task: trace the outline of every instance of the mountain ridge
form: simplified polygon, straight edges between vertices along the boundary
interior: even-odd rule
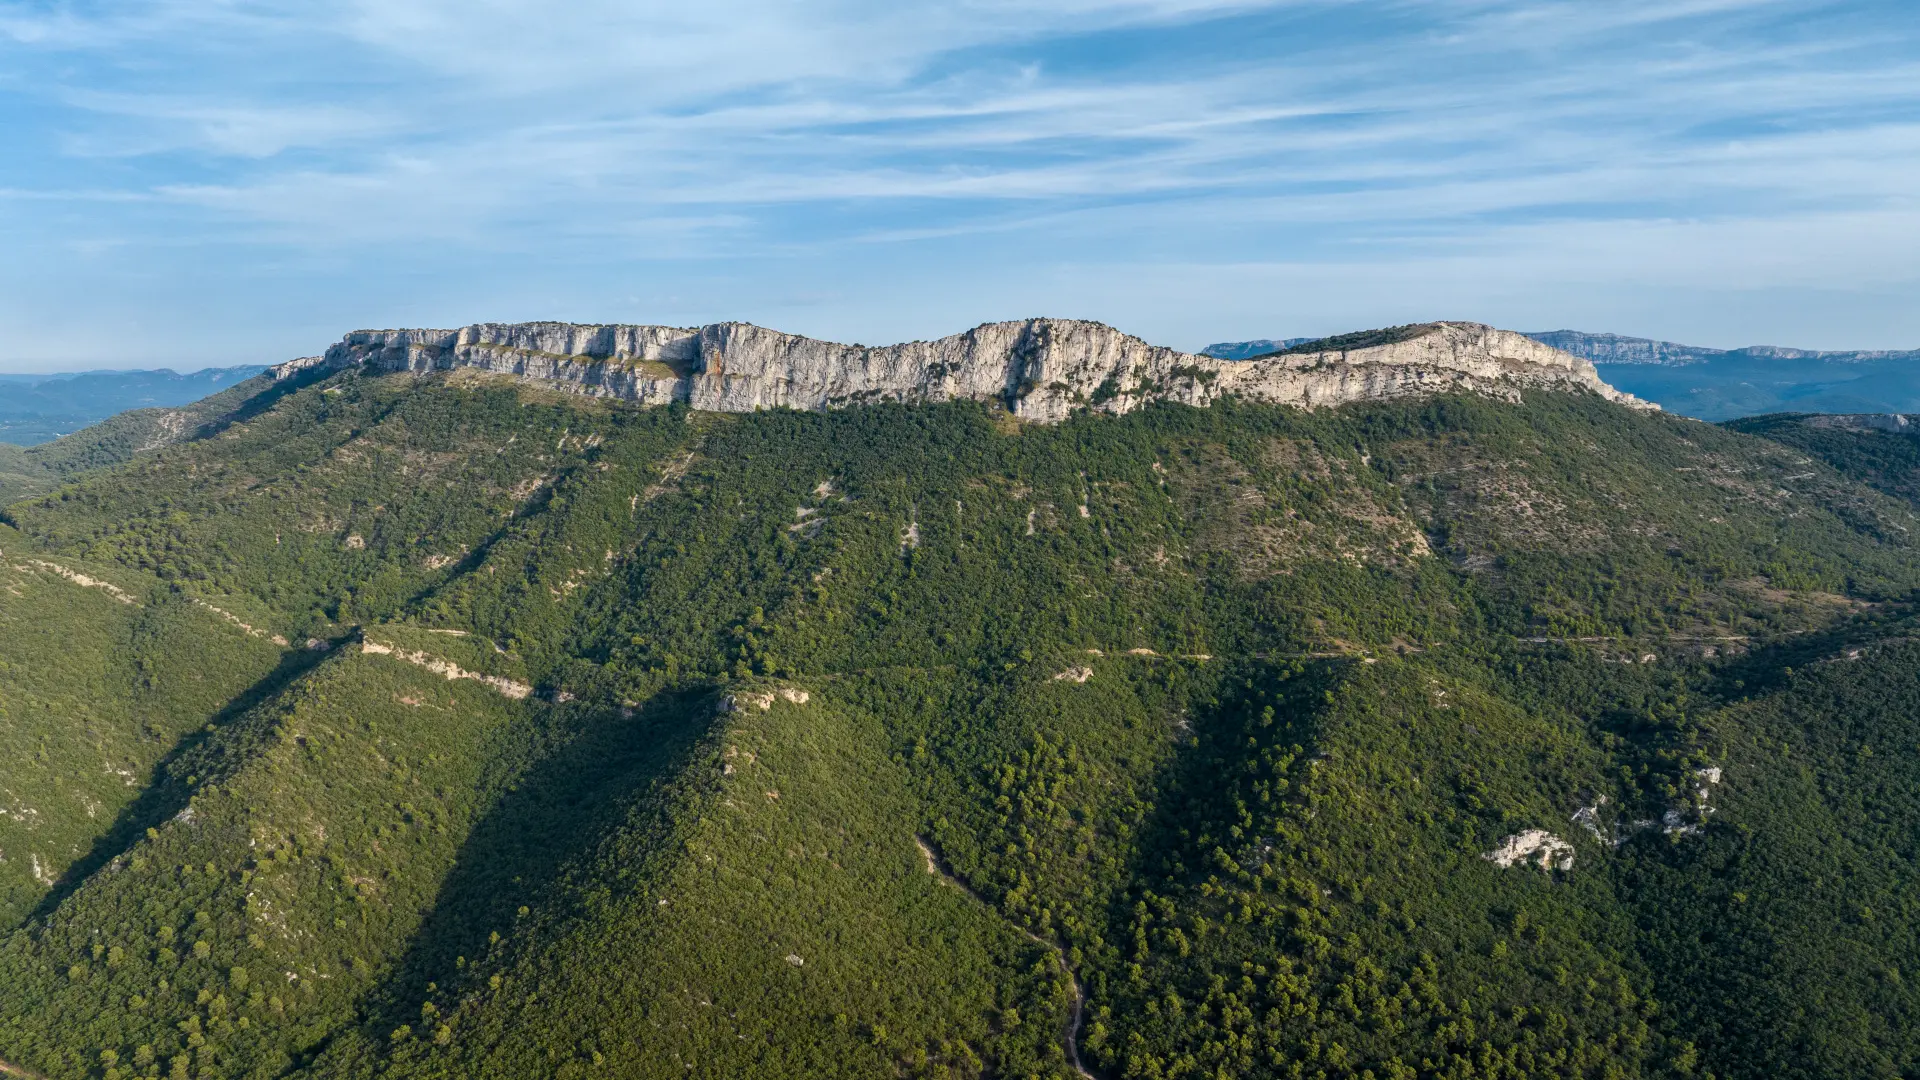
[[[55,486],[80,470],[117,463],[245,418],[312,381],[351,368],[424,374],[465,369],[515,377],[572,393],[645,405],[686,404],[699,411],[743,412],[778,406],[814,410],[877,402],[990,401],[1023,420],[1054,424],[1081,410],[1118,416],[1150,402],[1170,401],[1203,408],[1228,396],[1312,408],[1462,390],[1515,401],[1524,387],[1579,390],[1634,407],[1654,407],[1603,382],[1591,364],[1511,332],[1471,323],[1431,323],[1341,335],[1320,351],[1296,347],[1246,360],[1226,360],[1159,347],[1095,321],[1032,319],[988,324],[945,338],[880,347],[838,344],[734,322],[691,328],[630,324],[480,323],[454,330],[362,330],[349,333],[323,353],[287,361],[207,397],[179,407],[127,410],[73,434],[23,449],[0,443],[0,504]]]
[[[986,324],[944,338],[877,347],[828,342],[732,321],[693,328],[621,324],[481,323],[455,330],[364,330],[348,334],[321,357],[294,361],[272,370],[277,380],[316,367],[331,371],[364,364],[376,370],[424,373],[465,367],[542,380],[580,393],[647,404],[686,403],[698,411],[741,412],[780,406],[811,410],[872,402],[1000,401],[1019,418],[1052,424],[1081,409],[1117,414],[1163,399],[1202,407],[1226,395],[1309,408],[1462,389],[1512,399],[1525,386],[1588,390],[1610,401],[1637,406],[1645,404],[1605,384],[1589,362],[1519,335],[1474,323],[1440,322],[1395,328],[1392,336],[1360,347],[1302,348],[1246,360],[1228,360],[1156,346],[1099,322],[1039,318]]]
[[[1781,412],[1847,414],[1920,412],[1920,350],[1867,350],[1825,351],[1758,345],[1734,349],[1715,349],[1616,334],[1560,330],[1525,334],[1529,338],[1594,363],[1602,378],[1618,389],[1685,415],[1716,422]],[[1265,340],[1217,343],[1202,350],[1212,355],[1238,356],[1271,351],[1269,347],[1286,343]],[[1293,350],[1332,339],[1317,339]]]
[[[1594,333],[1562,329],[1553,331],[1525,332],[1525,336],[1597,363],[1684,365],[1725,358],[1753,358],[1771,360],[1803,360],[1827,363],[1855,363],[1920,360],[1920,350],[1813,350],[1767,345],[1752,345],[1729,349],[1702,347],[1661,340],[1606,333]]]
[[[1598,364],[1683,366],[1724,358],[1752,358],[1768,360],[1806,360],[1829,363],[1855,363],[1920,360],[1920,350],[1815,350],[1769,345],[1749,345],[1726,350],[1608,332],[1591,332],[1563,329],[1550,331],[1521,331],[1523,336]],[[1324,337],[1298,337],[1279,339],[1256,339],[1212,343],[1199,350],[1200,354],[1225,359],[1245,359],[1295,348],[1328,338]]]

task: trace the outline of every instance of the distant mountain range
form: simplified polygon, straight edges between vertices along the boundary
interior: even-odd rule
[[[1298,337],[1282,339],[1259,339],[1240,342],[1218,343],[1201,350],[1201,354],[1227,360],[1242,360],[1283,350],[1318,339],[1310,337]]]
[[[1527,333],[1528,337],[1594,362],[1604,380],[1617,388],[1685,415],[1715,421],[1779,412],[1860,413],[1920,413],[1920,351],[1821,351],[1762,345],[1726,350],[1613,334],[1560,330]],[[1313,339],[1289,339],[1217,343],[1201,352],[1224,359],[1244,359],[1287,348]]]
[[[0,375],[0,442],[29,446],[45,442],[130,409],[182,406],[237,384],[266,370],[262,365],[210,368],[185,375],[169,370],[96,371],[70,374]]]
[[[1832,351],[1806,350],[1773,346],[1749,346],[1729,351],[1613,334],[1557,330],[1544,332],[1527,332],[1526,336],[1599,364],[1645,364],[1675,366],[1728,361],[1801,361],[1830,364],[1851,364],[1889,362],[1911,362],[1920,359],[1920,350],[1890,351]]]

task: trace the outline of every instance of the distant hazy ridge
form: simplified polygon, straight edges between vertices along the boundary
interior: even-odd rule
[[[1685,345],[1672,342],[1610,334],[1558,330],[1545,332],[1528,332],[1526,336],[1600,364],[1641,364],[1686,365],[1718,360],[1746,358],[1764,360],[1810,361],[1820,363],[1863,363],[1889,361],[1909,362],[1920,359],[1920,350],[1886,351],[1822,351],[1759,345],[1727,350]]]
[[[266,370],[264,364],[223,368],[211,368],[184,375],[169,370],[99,371],[72,375],[56,374],[0,377],[0,441],[27,446],[45,442],[130,409],[181,406],[234,385]]]

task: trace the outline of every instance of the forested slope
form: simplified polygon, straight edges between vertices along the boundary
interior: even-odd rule
[[[1885,416],[1828,416],[1790,413],[1765,415],[1729,422],[1727,428],[1783,443],[1828,463],[1846,477],[1911,503],[1920,503],[1920,433],[1908,429],[1888,430],[1862,423],[1885,424],[1901,418]]]
[[[1519,404],[1462,396],[1306,411],[1228,401],[1030,427],[980,403],[725,415],[608,405],[489,375],[381,376],[350,369],[237,408],[216,427],[6,507],[0,592],[7,740],[9,935],[0,950],[0,1058],[50,1076],[1064,1076],[1136,1077],[1887,1076],[1913,1070],[1915,687],[1907,603],[1920,578],[1913,508],[1841,458],[1579,394],[1530,391]],[[51,887],[16,872],[29,820],[75,870]],[[110,804],[90,786],[99,756],[129,763]],[[10,632],[43,621],[73,643],[63,653]]]
[[[273,688],[301,659],[249,635],[208,610],[143,586],[140,575],[112,574],[126,589],[104,580],[110,573],[73,560],[55,561],[29,553],[16,533],[0,525],[0,718],[0,756],[8,763],[0,787],[0,916],[11,925],[116,854],[169,802],[159,779],[167,763],[203,735],[202,728]]]
[[[131,409],[62,437],[25,447],[0,441],[0,505],[55,487],[66,478],[125,462],[140,454],[187,439],[216,435],[228,424],[265,410],[310,379],[300,377],[279,380],[261,373],[221,391],[179,407]]]

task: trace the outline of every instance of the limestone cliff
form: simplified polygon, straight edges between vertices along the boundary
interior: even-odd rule
[[[348,335],[316,362],[337,370],[358,364],[382,371],[430,372],[468,367],[536,379],[586,394],[650,404],[686,402],[698,410],[743,412],[772,406],[814,410],[871,402],[997,400],[1022,419],[1056,423],[1080,408],[1119,414],[1161,399],[1202,406],[1227,396],[1310,407],[1448,391],[1469,391],[1513,399],[1526,388],[1581,390],[1636,407],[1645,404],[1602,383],[1591,363],[1511,332],[1471,323],[1436,323],[1326,340],[1300,349],[1244,360],[1227,360],[1155,346],[1099,323],[1077,320],[1035,319],[987,324],[947,338],[881,347],[835,344],[735,322],[694,328],[546,323],[477,324],[456,330],[359,331]],[[311,358],[275,369],[279,378],[315,365]]]

